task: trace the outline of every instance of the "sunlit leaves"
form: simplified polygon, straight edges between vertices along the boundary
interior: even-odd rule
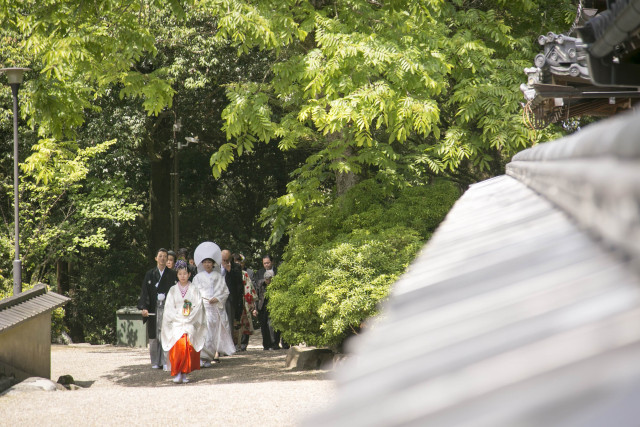
[[[401,190],[393,190],[379,182],[369,180],[356,185],[348,193],[322,208],[308,208],[304,220],[293,226],[292,237],[277,275],[269,289],[271,318],[289,342],[305,342],[312,345],[340,345],[346,337],[359,332],[364,321],[377,312],[379,302],[386,297],[392,284],[406,268],[409,262],[446,213],[460,193],[451,183],[440,182],[432,186],[406,187]]]
[[[74,130],[83,123],[84,111],[92,101],[114,85],[124,85],[122,95],[142,99],[144,107],[149,114],[157,114],[165,107],[171,105],[172,89],[165,75],[155,73],[147,74],[136,69],[136,63],[146,55],[155,55],[155,38],[149,29],[148,20],[158,9],[166,7],[178,16],[185,16],[181,3],[175,0],[159,0],[136,2],[117,0],[105,0],[98,2],[88,2],[77,0],[58,0],[44,1],[24,0],[10,3],[0,10],[0,23],[7,34],[14,34],[21,56],[22,66],[28,66],[34,69],[30,81],[25,86],[25,91],[31,94],[23,107],[26,115],[30,117],[32,126],[38,127],[41,135],[64,139],[74,136]],[[15,62],[16,58],[0,58],[4,62]]]
[[[115,144],[114,140],[81,148],[74,142],[62,142],[45,138],[38,141],[32,148],[32,154],[23,162],[21,170],[21,216],[20,221],[23,258],[26,271],[32,271],[35,280],[39,280],[40,271],[36,266],[44,266],[60,258],[71,259],[83,248],[109,249],[108,227],[119,227],[133,221],[140,211],[141,205],[129,203],[131,191],[121,179],[114,177],[104,181],[91,176],[97,158],[104,155]]]
[[[276,137],[282,150],[313,146],[306,165],[295,172],[289,194],[277,201],[277,205],[287,209],[273,210],[279,214],[302,215],[304,208],[326,198],[327,184],[336,174],[353,173],[359,174],[371,167],[384,168],[397,172],[408,169],[395,163],[403,163],[410,157],[389,156],[383,145],[397,143],[406,144],[410,135],[425,139],[440,136],[440,108],[435,99],[447,90],[446,75],[452,66],[441,52],[436,38],[448,29],[430,15],[431,6],[424,8],[405,2],[380,7],[364,1],[351,1],[314,9],[307,6],[283,7],[283,3],[269,1],[253,3],[238,1],[219,2],[208,1],[200,4],[220,19],[218,37],[225,37],[242,51],[253,48],[272,49],[280,56],[271,68],[272,74],[267,80],[239,82],[226,87],[229,104],[223,113],[224,128],[230,141],[211,157],[212,172],[218,178],[236,156],[249,150],[255,141],[267,142]],[[296,24],[305,28],[305,37],[295,32]],[[282,235],[282,230],[274,230],[274,236]],[[273,45],[274,37],[283,44]]]
[[[175,92],[170,83],[164,77],[167,71],[161,69],[148,74],[142,74],[132,73],[124,76],[121,83],[123,87],[120,93],[121,97],[143,98],[142,105],[149,115],[158,115],[165,107],[171,107],[172,103],[172,99]]]
[[[353,0],[310,8],[297,2],[252,2],[229,0],[204,2],[213,16],[220,17],[218,37],[226,38],[245,52],[253,48],[272,50],[278,55],[270,76],[259,82],[245,81],[228,87],[229,104],[223,114],[227,136],[243,148],[245,140],[266,142],[279,137],[282,150],[313,144],[317,158],[311,170],[325,178],[305,181],[301,175],[296,176],[301,185],[323,185],[328,171],[343,171],[345,152],[354,157],[360,168],[348,167],[350,171],[386,167],[395,173],[401,171],[424,176],[425,171],[457,173],[459,167],[472,168],[471,175],[482,176],[517,150],[533,142],[531,133],[517,128],[521,97],[518,87],[522,79],[522,69],[533,54],[536,31],[527,24],[526,14],[548,4],[544,1],[515,2],[508,7],[500,2],[452,2],[415,0],[379,3]],[[404,145],[405,156],[392,162],[378,147],[383,143]],[[305,25],[306,37],[293,36],[298,25]],[[213,155],[214,170],[217,160],[228,161],[229,155]],[[322,139],[334,146],[331,150],[323,148]],[[487,160],[487,155],[501,157],[492,163]],[[358,151],[367,149],[367,156],[358,156]]]

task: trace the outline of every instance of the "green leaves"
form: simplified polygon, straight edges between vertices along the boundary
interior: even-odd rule
[[[166,80],[166,70],[160,69],[148,74],[130,73],[123,75],[121,82],[123,88],[120,92],[120,97],[142,98],[144,100],[142,104],[149,115],[158,115],[164,108],[172,106],[172,101],[175,91],[172,87],[170,82]]]
[[[522,70],[535,54],[535,38],[549,26],[564,22],[571,1],[435,1],[411,0],[384,2],[357,0],[322,3],[229,0],[225,2],[206,2],[212,15],[220,18],[218,37],[227,39],[243,53],[258,49],[271,51],[274,59],[269,71],[258,79],[247,78],[226,87],[229,103],[222,114],[229,142],[210,158],[215,178],[238,156],[251,151],[252,144],[277,139],[280,150],[304,150],[307,154],[306,162],[292,174],[286,193],[262,212],[263,225],[272,227],[271,244],[287,233],[289,240],[287,265],[276,280],[272,296],[282,308],[275,316],[292,340],[339,342],[349,330],[357,330],[362,319],[353,313],[374,313],[370,303],[386,293],[385,285],[401,268],[386,276],[376,269],[374,274],[359,262],[370,257],[369,248],[384,252],[377,244],[391,237],[364,220],[377,211],[375,207],[346,219],[335,215],[336,203],[348,203],[341,196],[344,177],[351,177],[350,186],[360,179],[374,178],[381,185],[375,190],[387,195],[421,184],[435,175],[451,176],[463,185],[503,172],[503,164],[511,155],[542,137],[527,130],[520,119],[521,94],[518,88],[524,76]],[[351,226],[338,238],[316,220],[323,214],[330,216],[332,227]],[[412,248],[409,236],[420,224],[414,223],[398,233],[409,240],[402,242]],[[340,265],[336,271],[316,270],[315,266]],[[313,236],[315,247],[300,236]],[[296,33],[296,28],[304,28],[304,33]]]
[[[196,2],[198,7],[206,11],[218,19],[219,32],[215,35],[219,39],[230,40],[237,49],[239,54],[246,54],[253,48],[278,50],[298,39],[304,39],[307,35],[308,23],[295,18],[307,13],[312,9],[308,3],[295,0],[250,2],[231,0],[204,0]]]
[[[308,209],[304,219],[290,231],[291,239],[278,273],[268,290],[271,318],[289,342],[305,342],[311,345],[340,345],[349,336],[359,332],[362,324],[368,318],[376,314],[378,305],[388,294],[390,287],[407,266],[424,242],[442,219],[459,194],[450,183],[440,182],[432,186],[409,187],[395,191],[388,191],[388,187],[372,180],[367,180],[354,187],[346,194],[327,207]]]
[[[228,92],[228,96],[234,108],[225,109],[222,116],[225,121],[224,129],[228,138],[239,137],[250,135],[268,143],[273,136],[275,127],[271,120],[271,108],[269,105],[269,96],[260,90],[260,85],[251,83],[244,85],[229,85]],[[252,147],[248,145],[244,145],[242,149],[250,151]]]
[[[29,100],[22,106],[32,126],[37,127],[40,135],[59,139],[72,138],[76,129],[83,123],[85,110],[91,107],[92,101],[101,96],[114,85],[123,85],[122,95],[143,99],[143,106],[149,114],[157,114],[164,108],[171,105],[171,100],[174,93],[166,76],[158,72],[149,74],[134,68],[146,56],[153,56],[156,52],[154,35],[150,32],[147,20],[150,15],[165,7],[173,11],[178,16],[184,16],[184,11],[178,0],[160,0],[137,2],[118,0],[107,0],[91,3],[78,0],[54,0],[43,2],[26,0],[10,3],[0,10],[0,21],[4,33],[10,35],[17,45],[16,52],[7,52],[9,57],[0,59],[30,67],[34,69],[23,90]]]
[[[45,137],[32,146],[32,153],[21,166],[20,183],[20,201],[21,255],[25,272],[29,272],[32,277],[25,277],[26,281],[41,281],[45,270],[59,259],[71,260],[79,256],[80,251],[90,248],[107,250],[110,246],[110,230],[132,222],[140,212],[141,206],[135,203],[130,203],[131,191],[122,180],[114,177],[104,181],[95,177],[95,161],[104,155],[116,144],[114,140],[81,148],[74,142],[61,142]],[[10,253],[10,246],[3,243],[1,248],[5,254]],[[5,187],[7,195],[11,193],[11,188]],[[6,241],[12,244],[12,238]]]
[[[238,146],[235,144],[227,143],[220,147],[218,151],[211,156],[210,164],[212,167],[213,176],[219,179],[223,171],[227,169],[228,165],[233,161],[234,157],[233,150]]]
[[[391,124],[393,131],[392,139],[404,141],[409,133],[416,131],[426,137],[439,119],[437,107],[429,97],[441,92],[445,86],[436,78],[447,70],[441,57],[423,49],[430,33],[412,34],[418,23],[405,24],[399,34],[395,24],[413,19],[402,11],[383,13],[365,3],[353,2],[352,6],[365,14],[361,22],[337,19],[321,10],[305,9],[295,11],[298,21],[312,23],[315,47],[277,63],[272,68],[274,75],[270,83],[257,85],[250,82],[227,87],[230,104],[223,113],[228,137],[235,138],[247,133],[267,143],[275,135],[286,134],[270,123],[272,109],[266,106],[264,94],[272,105],[277,99],[287,111],[297,111],[298,121],[325,135],[341,133],[357,146],[371,146],[373,138],[370,130]],[[236,19],[221,18],[219,36],[225,35],[237,44],[241,34],[254,33]],[[284,15],[266,13],[260,23],[272,32],[288,32],[291,27],[280,28],[276,25],[282,21],[295,22],[292,12],[283,11]],[[284,38],[290,42],[289,50],[295,51],[299,48],[295,38]],[[374,33],[370,25],[374,20],[383,34]],[[241,122],[240,117],[251,117],[249,113],[255,114],[256,120]],[[411,103],[407,104],[407,92],[412,92]],[[416,113],[417,120],[413,122],[411,113]],[[348,15],[349,5],[341,11]],[[247,40],[247,47],[256,46]],[[232,2],[238,8],[240,2]]]
[[[528,132],[520,122],[520,112],[522,69],[534,55],[535,39],[539,30],[528,24],[524,16],[536,15],[530,10],[547,8],[547,1],[515,2],[507,8],[500,2],[458,2],[404,1],[380,4],[354,0],[313,8],[271,1],[252,2],[236,1],[202,3],[212,15],[220,18],[218,37],[227,39],[245,53],[255,48],[273,51],[276,60],[260,81],[246,80],[227,86],[228,105],[223,113],[227,138],[237,144],[235,154],[248,153],[255,142],[268,142],[277,137],[282,150],[301,148],[313,150],[313,167],[306,170],[306,178],[298,176],[300,190],[307,185],[331,186],[332,175],[326,171],[343,172],[345,153],[351,153],[349,170],[382,172],[379,167],[410,174],[404,178],[411,180],[429,173],[459,173],[476,179],[501,172],[501,164],[516,151],[535,142],[541,136]],[[218,177],[232,159],[227,153],[211,157],[214,176]],[[388,143],[405,154],[392,160],[381,147]],[[295,29],[303,26],[306,36],[294,38]],[[242,11],[247,16],[240,16],[234,11]]]

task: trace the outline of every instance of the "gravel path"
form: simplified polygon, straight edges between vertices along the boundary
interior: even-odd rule
[[[188,384],[174,384],[168,372],[151,369],[147,349],[84,345],[52,346],[52,378],[55,382],[60,375],[70,374],[83,389],[74,391],[36,392],[0,397],[0,425],[121,425],[125,423],[176,425],[216,425],[231,426],[250,423],[261,426],[283,426],[298,425],[307,415],[327,407],[334,392],[334,384],[326,371],[291,371],[284,368],[286,350],[262,351],[260,334],[255,334],[251,339],[248,351],[221,358],[221,363],[192,373]]]

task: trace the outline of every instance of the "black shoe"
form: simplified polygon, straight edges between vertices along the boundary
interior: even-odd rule
[[[274,346],[270,348],[273,350],[279,350],[281,349],[280,346]]]
[[[245,345],[241,345],[239,351],[245,351],[247,350],[247,346]]]
[[[284,349],[288,349],[291,347],[288,345],[283,345],[282,348]]]
[[[268,347],[263,348],[264,351],[268,351],[273,349],[269,347]]]

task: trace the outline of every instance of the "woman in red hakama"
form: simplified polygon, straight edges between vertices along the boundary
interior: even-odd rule
[[[206,320],[202,297],[198,289],[193,286],[188,280],[189,276],[186,263],[179,260],[176,264],[178,283],[170,288],[166,298],[161,334],[163,349],[168,352],[171,365],[171,374],[174,378],[173,382],[188,382],[187,374],[200,368],[200,351],[204,345],[206,330]]]

